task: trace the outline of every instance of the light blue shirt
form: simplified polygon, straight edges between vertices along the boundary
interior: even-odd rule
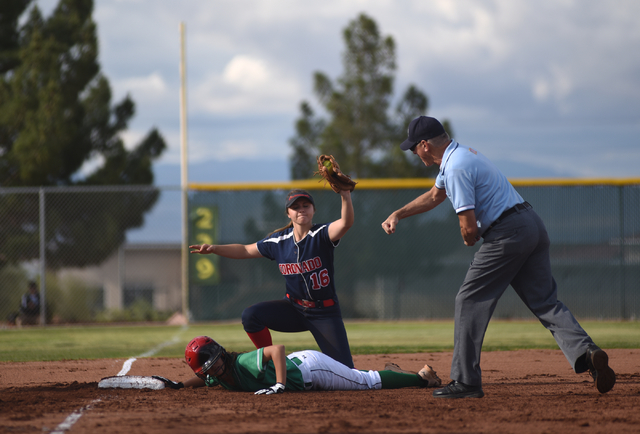
[[[439,189],[444,189],[457,214],[466,210],[474,209],[478,227],[478,236],[482,234],[504,211],[524,201],[507,179],[490,160],[473,148],[463,147],[453,139],[444,153],[435,185]]]

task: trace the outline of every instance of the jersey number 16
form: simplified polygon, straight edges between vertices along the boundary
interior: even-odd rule
[[[318,290],[329,285],[330,281],[329,274],[327,268],[322,270],[311,274],[310,279],[312,283],[312,289]]]

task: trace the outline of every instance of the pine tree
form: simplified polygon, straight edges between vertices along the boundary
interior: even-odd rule
[[[396,66],[395,55],[395,42],[391,36],[383,37],[373,19],[361,13],[356,19],[350,22],[343,32],[343,37],[346,47],[343,57],[344,74],[334,82],[325,74],[319,71],[314,74],[314,92],[324,110],[329,116],[328,120],[317,118],[309,102],[303,101],[300,106],[302,114],[296,123],[296,134],[290,141],[293,152],[290,162],[292,179],[309,178],[316,166],[315,157],[320,154],[333,154],[339,162],[343,171],[357,178],[404,177],[428,176],[433,171],[426,170],[422,162],[410,153],[402,152],[398,145],[406,138],[408,123],[414,118],[427,112],[428,104],[427,96],[414,85],[410,85],[396,106],[393,115],[389,115],[392,100]],[[450,124],[446,120],[442,122],[450,132]]]
[[[120,136],[135,113],[135,104],[128,96],[112,107],[110,83],[100,72],[96,26],[92,18],[93,0],[61,0],[50,17],[44,18],[36,5],[27,10],[30,0],[3,0],[0,6],[0,184],[4,187],[49,186],[123,185],[128,184],[148,185],[153,183],[152,162],[160,156],[166,147],[165,141],[155,128],[133,149],[127,151]],[[72,194],[47,202],[47,250],[56,253],[47,258],[49,266],[82,265],[99,263],[123,242],[125,230],[142,225],[144,215],[156,202],[159,193],[156,189],[141,193],[130,192],[109,197],[86,194]],[[0,250],[9,256],[3,260],[15,262],[37,257],[37,215],[32,212],[39,207],[32,199],[21,196],[0,196]],[[89,174],[81,175],[80,170],[87,161],[99,162]],[[19,28],[18,20],[26,12],[29,16]]]

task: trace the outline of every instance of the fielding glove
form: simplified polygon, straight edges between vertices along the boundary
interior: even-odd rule
[[[313,173],[318,175],[329,184],[333,191],[337,193],[344,190],[353,191],[356,184],[350,177],[342,172],[337,162],[333,156],[324,154],[317,157],[317,161],[318,171]]]
[[[174,389],[179,389],[184,388],[184,384],[181,382],[175,382],[161,376],[152,376],[152,378],[165,382],[165,386]]]

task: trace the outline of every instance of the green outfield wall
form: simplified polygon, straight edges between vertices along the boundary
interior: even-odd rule
[[[361,180],[352,196],[357,221],[335,251],[337,291],[345,318],[396,319],[453,318],[454,299],[468,266],[479,246],[466,247],[462,241],[456,216],[448,200],[431,212],[401,221],[394,235],[386,235],[380,225],[391,212],[431,188],[434,180],[422,179]],[[580,318],[635,319],[640,315],[640,180],[548,180],[511,180],[519,193],[530,203],[545,222],[552,242],[551,259],[560,299]],[[216,236],[219,243],[252,243],[285,224],[283,204],[286,193],[293,188],[309,189],[314,196],[317,208],[315,222],[328,222],[340,217],[340,197],[315,180],[278,184],[191,185],[190,210],[207,207],[215,210],[218,220]],[[280,298],[284,293],[284,282],[276,265],[268,260],[231,260],[219,257],[217,284],[199,284],[197,277],[191,280],[189,291],[190,309],[195,320],[212,320],[238,318],[243,308],[258,301]],[[497,305],[495,318],[533,318],[531,314],[510,287]]]

